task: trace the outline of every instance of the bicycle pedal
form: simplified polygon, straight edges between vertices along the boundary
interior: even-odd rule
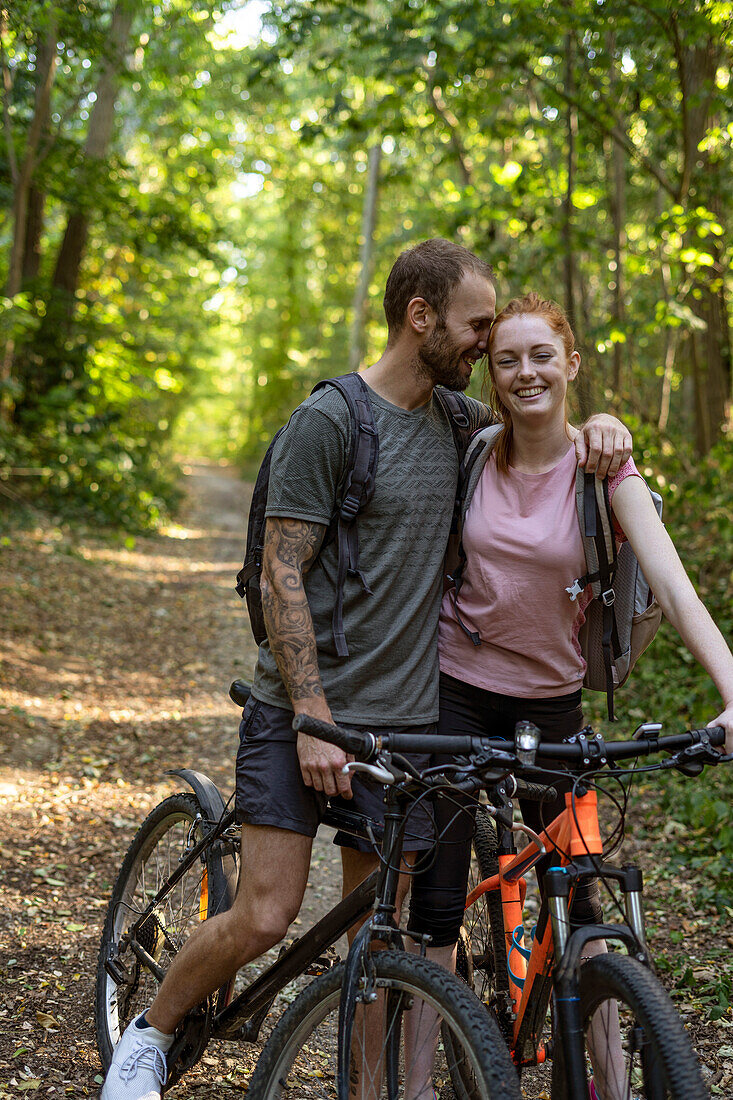
[[[104,965],[105,970],[115,983],[119,986],[130,984],[131,978],[130,973],[124,963],[120,959],[118,955],[105,960]]]
[[[328,971],[341,962],[341,959],[337,951],[333,948],[328,948],[324,953],[311,963],[305,971],[305,974],[312,976],[318,976]]]

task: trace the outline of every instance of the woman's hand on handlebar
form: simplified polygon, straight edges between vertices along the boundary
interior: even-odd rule
[[[710,722],[707,726],[721,726],[725,731],[725,745],[720,751],[729,754],[733,753],[733,703],[725,708],[723,712]]]

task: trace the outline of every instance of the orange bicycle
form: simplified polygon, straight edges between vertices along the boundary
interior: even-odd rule
[[[642,873],[634,866],[615,867],[604,860],[595,779],[601,771],[622,778],[621,761],[665,752],[670,758],[635,770],[675,768],[694,776],[706,765],[728,761],[712,747],[723,743],[723,731],[717,727],[661,738],[658,724],[641,725],[631,741],[606,743],[588,727],[562,744],[543,743],[536,728],[520,722],[514,753],[511,772],[487,789],[489,805],[479,807],[474,845],[480,881],[469,890],[457,968],[498,1020],[518,1070],[552,1059],[551,1095],[554,1100],[696,1100],[710,1097],[695,1055],[677,1011],[655,975],[645,935],[642,905]],[[571,927],[569,908],[578,885],[595,878],[620,890],[624,903],[613,898],[620,922]],[[513,798],[557,798],[556,790],[547,787],[547,768],[553,768],[551,778],[571,788],[565,795],[565,809],[538,834],[513,823]],[[547,852],[554,853],[554,865],[545,873],[539,917],[528,946],[523,918],[527,871]],[[454,1075],[454,1088],[461,1100],[473,1097],[471,1075]],[[518,853],[513,838],[516,831],[528,832],[531,841]],[[523,779],[544,778],[544,787],[525,783]],[[604,949],[601,940],[626,952]]]

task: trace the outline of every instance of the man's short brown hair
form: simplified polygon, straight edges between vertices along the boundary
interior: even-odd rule
[[[390,337],[396,335],[403,326],[408,304],[414,297],[422,297],[435,310],[440,320],[444,319],[453,293],[467,273],[472,272],[492,283],[494,276],[491,266],[464,247],[442,238],[434,238],[425,241],[400,254],[393,266],[388,277],[383,302]]]

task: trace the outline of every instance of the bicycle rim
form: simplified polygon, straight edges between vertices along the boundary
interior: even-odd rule
[[[476,1083],[476,1100],[519,1099],[519,1085],[504,1045],[479,1002],[453,976],[431,963],[397,952],[381,952],[375,959],[377,1001],[357,1007],[350,1056],[350,1095],[359,1100],[402,1100],[432,1086],[439,1100],[453,1098],[451,1058],[459,1056]],[[307,988],[282,1018],[264,1050],[249,1089],[250,1100],[336,1100],[338,1015],[343,967],[339,967]],[[446,1032],[450,1037],[450,1045],[444,1042]]]
[[[504,928],[500,894],[496,891],[481,895],[465,912],[457,956],[456,971],[471,987],[484,1004],[493,1004],[493,996],[497,989],[497,972],[495,964],[496,942],[503,951]],[[494,824],[480,808],[477,817],[468,885],[468,894],[486,878],[498,872],[498,860],[496,855],[497,839]],[[509,988],[502,954],[500,974],[504,981],[500,988]],[[497,925],[492,930],[492,921]]]

